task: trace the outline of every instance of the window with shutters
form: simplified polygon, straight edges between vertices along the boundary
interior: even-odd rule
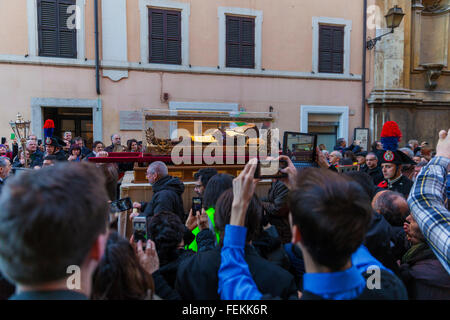
[[[50,57],[77,58],[77,31],[75,27],[69,28],[74,23],[68,19],[73,20],[73,15],[75,11],[68,7],[76,5],[76,0],[37,0],[38,29],[39,43],[39,56]]]
[[[227,15],[226,18],[226,67],[245,68],[255,68],[255,18],[242,17]]]
[[[180,65],[182,61],[181,56],[181,12],[174,10],[167,10],[155,9],[149,8],[149,63],[173,64]]]
[[[319,25],[319,64],[318,69],[319,73],[344,73],[344,26]]]

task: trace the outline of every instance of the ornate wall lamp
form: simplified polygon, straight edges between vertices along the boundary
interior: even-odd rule
[[[396,6],[390,9],[385,17],[387,27],[391,29],[392,30],[375,38],[367,40],[366,44],[366,48],[369,50],[373,49],[378,41],[383,37],[389,34],[394,33],[394,29],[398,27],[400,24],[403,18],[404,14],[402,9],[396,5]]]

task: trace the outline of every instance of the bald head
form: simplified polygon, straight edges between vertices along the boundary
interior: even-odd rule
[[[409,207],[407,202],[403,195],[397,192],[386,190],[378,193],[374,198],[372,204],[374,210],[385,217],[386,220],[393,226],[403,226],[405,219],[410,213]]]

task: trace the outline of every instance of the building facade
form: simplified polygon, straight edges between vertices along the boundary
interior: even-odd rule
[[[336,1],[266,0],[99,0],[96,13],[96,0],[1,0],[0,8],[0,136],[10,137],[9,121],[19,112],[32,122],[32,132],[42,138],[44,120],[55,119],[58,136],[68,129],[88,141],[101,140],[109,145],[111,133],[120,133],[123,141],[131,138],[144,139],[139,122],[142,109],[187,110],[208,110],[226,112],[267,112],[271,107],[277,115],[273,126],[282,131],[319,132],[321,141],[331,150],[337,138],[353,139],[353,129],[362,126],[362,54],[364,50],[363,31],[363,1],[355,0]],[[99,56],[99,77],[96,76],[96,51]],[[96,47],[96,30],[99,41]]]
[[[402,7],[405,15],[400,27],[395,29],[395,33],[385,37],[377,45],[371,56],[374,62],[373,81],[373,87],[368,98],[368,102],[370,117],[370,124],[374,137],[379,137],[383,123],[389,120],[397,121],[404,135],[403,144],[412,139],[419,139],[428,142],[434,149],[438,138],[438,131],[450,128],[450,58],[448,54],[450,47],[449,37],[450,7],[450,0],[390,0],[380,1],[376,0],[376,4],[382,12],[386,12],[395,5]],[[378,35],[387,31],[382,26],[377,31]]]

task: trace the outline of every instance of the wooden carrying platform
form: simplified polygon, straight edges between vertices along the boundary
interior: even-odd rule
[[[152,186],[146,180],[146,183],[135,183],[133,171],[127,171],[123,179],[120,189],[120,198],[130,197],[133,202],[147,201],[151,200],[153,194],[152,190]],[[198,196],[194,190],[195,186],[195,181],[190,181],[188,182],[184,182],[185,190],[182,196],[184,208],[186,213],[188,213],[191,207],[192,203],[192,197]],[[267,196],[269,190],[271,185],[271,180],[263,180],[258,183],[256,189],[256,193],[258,197],[262,197]]]

